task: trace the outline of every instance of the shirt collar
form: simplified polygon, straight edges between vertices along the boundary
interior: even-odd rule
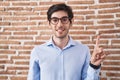
[[[75,41],[70,37],[69,41],[65,48],[66,48],[76,45]],[[48,42],[47,41],[47,46],[55,46],[54,41],[53,43],[52,36]]]

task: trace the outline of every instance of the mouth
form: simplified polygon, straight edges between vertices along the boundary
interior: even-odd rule
[[[66,30],[64,29],[57,29],[56,31],[60,33],[61,33]]]

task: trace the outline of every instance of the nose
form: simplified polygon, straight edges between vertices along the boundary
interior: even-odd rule
[[[61,27],[63,24],[61,20],[59,20],[57,25]]]

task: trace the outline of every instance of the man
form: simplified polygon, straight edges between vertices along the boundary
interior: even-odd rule
[[[28,77],[28,80],[99,80],[99,75],[101,63],[106,56],[103,52],[103,49],[99,47],[99,40],[100,36],[97,37],[96,41],[96,45],[92,54],[92,56],[90,56],[90,52],[88,47],[87,46],[77,42],[72,39],[68,34],[73,22],[73,13],[71,8],[65,4],[57,4],[53,5],[48,9],[47,16],[49,24],[49,28],[51,28],[53,33],[53,34],[50,40],[47,42],[41,45],[36,46],[32,51],[31,53],[30,60],[30,65]]]

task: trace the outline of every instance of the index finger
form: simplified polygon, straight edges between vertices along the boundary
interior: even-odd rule
[[[99,46],[100,40],[100,35],[97,35],[96,44],[97,48]]]

